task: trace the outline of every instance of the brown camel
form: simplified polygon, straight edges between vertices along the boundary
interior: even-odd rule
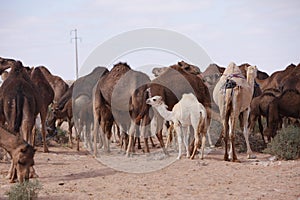
[[[38,91],[37,99],[38,107],[40,115],[41,120],[42,132],[43,144],[44,152],[49,152],[46,142],[46,132],[47,134],[46,126],[46,122],[48,110],[49,105],[53,102],[54,96],[54,92],[48,81],[45,78],[42,72],[41,71],[40,66],[36,68],[32,69],[31,75],[31,79],[32,81],[35,85]],[[33,140],[32,144],[34,145],[35,141],[35,133],[33,136]]]
[[[291,64],[288,66],[283,70],[274,72],[271,76],[265,79],[261,80],[256,79],[257,82],[260,86],[262,90],[263,91],[270,88],[280,89],[280,84],[285,77],[292,73],[296,66],[293,64]]]
[[[13,134],[8,131],[0,126],[0,147],[4,148],[10,155],[12,157],[12,161],[8,176],[8,179],[9,177],[11,183],[15,181],[13,180],[17,177],[18,180],[21,184],[24,180],[28,180],[30,175],[30,169],[33,169],[34,161],[34,155],[36,150],[30,145],[20,137]]]
[[[255,158],[250,147],[248,136],[249,136],[248,124],[248,120],[250,109],[250,104],[252,99],[254,84],[254,79],[256,78],[257,68],[254,66],[249,66],[247,72],[247,79],[243,76],[241,70],[234,63],[230,63],[228,67],[225,70],[219,81],[215,87],[213,94],[213,98],[219,108],[223,126],[223,133],[225,148],[224,160],[228,161],[230,159],[235,162],[238,161],[235,150],[234,141],[234,133],[235,123],[241,113],[243,113],[243,120],[244,129],[243,131],[247,146],[247,150],[248,158]],[[228,157],[228,138],[230,143],[230,152]]]
[[[267,129],[269,126],[269,122],[268,124],[269,118],[269,106],[272,101],[277,97],[280,95],[280,91],[275,89],[271,89],[273,90],[267,90],[261,95],[253,98],[251,102],[250,108],[249,123],[249,129],[252,130],[253,130],[256,122],[258,119],[259,128],[262,138],[264,142],[265,143],[263,126],[261,120],[261,116],[266,117],[267,125]],[[267,139],[270,141],[270,138]]]
[[[42,126],[42,134],[43,138],[44,152],[48,152],[46,141],[46,118],[48,110],[48,106],[53,102],[54,93],[51,87],[40,70],[40,68],[29,69],[29,68],[23,66],[21,62],[12,60],[8,60],[11,64],[2,65],[0,69],[12,68],[7,79],[1,88],[2,88],[4,101],[4,113],[6,117],[6,121],[8,122],[9,129],[19,133],[19,128],[21,126],[24,139],[34,146],[35,138],[35,134],[32,135],[32,126],[34,126],[36,116],[39,112],[41,118]],[[16,116],[12,113],[13,111],[11,106],[6,103],[13,101],[14,98],[16,98],[17,105],[16,109],[19,110]],[[23,110],[19,109],[23,106]],[[11,101],[7,100],[11,98]],[[14,123],[14,129],[12,126]]]
[[[8,78],[3,83],[0,89],[0,106],[2,117],[0,118],[6,120],[1,122],[3,124],[6,122],[10,131],[18,133],[20,132],[20,128],[24,139],[28,142],[33,145],[32,140],[32,130],[35,123],[35,118],[39,111],[36,91],[35,86],[32,82],[29,76],[26,68],[24,68],[21,62],[10,59],[6,59],[9,64],[3,65],[2,63],[1,68],[3,69],[11,67]]]
[[[69,87],[67,83],[61,78],[58,76],[52,75],[50,71],[44,66],[39,66],[40,69],[51,86],[54,92],[54,102],[58,102],[59,100],[64,94],[67,91]]]
[[[265,130],[264,134],[270,138],[271,136],[271,138],[275,137],[278,128],[278,124],[281,122],[281,118],[284,117],[291,117],[296,119],[300,119],[300,92],[296,90],[285,90],[280,96],[276,98],[270,103],[269,108],[269,116],[268,121],[269,127]]]
[[[283,78],[279,84],[279,89],[280,87],[281,92],[283,92],[287,90],[296,90],[300,91],[300,64],[298,64],[291,73]]]
[[[185,62],[186,61],[181,61],[177,63],[179,67],[180,66],[183,69],[187,71],[192,74],[199,75],[197,74],[201,74],[201,72],[199,68],[199,67],[190,64]],[[155,77],[157,77],[168,69],[168,67],[163,67],[159,68],[157,67],[152,69],[152,73],[153,73]]]
[[[151,121],[148,114],[149,107],[146,103],[147,95],[146,91],[147,85],[150,81],[149,77],[144,73],[132,70],[127,63],[119,63],[113,66],[111,71],[102,77],[95,88],[93,96],[94,129],[93,131],[94,139],[94,154],[97,155],[96,140],[98,133],[99,122],[100,124],[100,138],[103,138],[104,148],[109,151],[112,124],[112,117],[119,127],[122,135],[129,135],[129,138],[126,155],[129,156],[133,150],[133,142],[134,132],[138,130],[139,126],[142,120],[142,127],[146,127],[145,125]],[[142,134],[144,135],[146,152],[149,152],[148,141],[149,132],[148,128],[142,128]],[[162,139],[163,138],[159,138],[163,148],[166,153]],[[106,137],[102,136],[106,134]]]
[[[151,96],[161,96],[163,100],[168,107],[169,112],[177,102],[181,99],[182,95],[186,93],[190,93],[194,94],[197,98],[199,102],[203,104],[207,111],[208,124],[207,125],[209,128],[211,119],[211,101],[209,92],[207,86],[203,82],[201,78],[196,75],[192,74],[185,70],[179,65],[169,66],[167,70],[151,82],[150,87]],[[157,134],[159,138],[162,137],[162,133],[163,121],[162,117],[156,112],[155,113],[157,124]],[[210,137],[208,137],[210,146],[212,143]],[[194,148],[191,146],[191,150]]]

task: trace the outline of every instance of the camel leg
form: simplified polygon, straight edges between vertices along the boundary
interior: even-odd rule
[[[195,132],[194,133],[195,138],[194,141],[194,148],[191,156],[190,159],[194,159],[195,153],[196,155],[197,148],[199,144],[199,133],[197,133],[197,128],[196,130],[194,129]],[[201,150],[202,148],[203,147],[204,147],[202,143]],[[202,157],[202,153],[201,151],[201,155]],[[204,148],[203,149],[204,151]]]
[[[134,121],[131,121],[131,122],[128,134],[129,136],[129,141],[127,149],[126,156],[129,157],[130,155],[131,152],[132,154],[132,149],[133,145],[134,135],[135,125]]]
[[[249,139],[249,133],[248,124],[248,120],[250,109],[249,107],[247,110],[243,112],[244,126],[244,128],[243,132],[245,139],[247,147],[247,158],[250,159],[255,159],[256,157],[253,153],[250,146]]]
[[[178,142],[179,150],[177,159],[180,159],[181,158],[182,150],[182,131],[180,126],[177,122],[175,123],[174,124],[174,128],[177,134],[178,138]]]
[[[189,136],[190,132],[189,134],[190,131],[187,130],[190,128],[186,127],[182,127],[181,129],[181,133],[184,139],[184,143],[186,152],[186,157],[188,158],[190,157],[189,146]],[[197,146],[193,147],[197,149]]]
[[[202,132],[201,136],[202,135],[201,153],[200,158],[201,159],[205,158],[204,157],[204,151],[206,140],[206,136],[205,132]]]
[[[229,133],[230,147],[230,151],[229,155],[233,155],[232,156],[231,158],[233,162],[239,162],[239,159],[238,161],[235,149],[235,132],[234,134],[235,120],[237,118],[232,117],[229,124],[230,124],[229,127]]]
[[[227,123],[224,119],[223,121],[223,132],[222,130],[223,135],[225,148],[224,159],[225,161],[229,161],[228,152],[228,131],[229,127],[228,122]]]
[[[72,133],[72,126],[73,126],[71,121],[72,120],[68,119],[68,127],[69,141],[69,147],[72,148],[73,148]]]
[[[41,108],[41,112],[40,116],[41,120],[42,134],[43,143],[44,153],[48,153],[49,152],[46,141],[46,132],[47,134],[46,125],[47,109],[45,109]]]
[[[97,139],[99,127],[99,125],[98,121],[96,122],[94,122],[93,136],[94,138],[94,155],[96,158],[97,154]]]
[[[156,146],[154,142],[152,137],[150,135],[149,138],[150,136],[150,141],[153,148]]]
[[[144,143],[145,147],[144,149],[145,153],[149,153],[150,152],[149,147],[148,140],[149,136],[151,141],[152,141],[150,132],[148,131],[150,131],[147,125],[145,124],[147,124],[147,120],[149,119],[146,115],[142,121],[141,130],[141,135],[145,136],[144,137]]]
[[[37,178],[40,176],[37,175],[33,166],[31,166],[30,169],[30,173],[29,178]]]
[[[13,174],[14,167],[13,160],[11,160],[11,163],[8,173],[6,177],[7,179],[11,179]]]

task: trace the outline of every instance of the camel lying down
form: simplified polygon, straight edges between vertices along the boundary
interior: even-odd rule
[[[12,157],[12,161],[10,169],[7,177],[10,179],[10,182],[14,182],[14,180],[17,176],[18,181],[22,183],[24,180],[28,180],[30,176],[34,176],[34,171],[33,167],[34,163],[34,155],[36,150],[30,145],[18,136],[16,136],[12,134],[8,131],[1,127],[0,128],[0,147],[4,148],[10,155]],[[30,169],[32,173],[31,175],[30,173]]]
[[[168,111],[167,108],[161,96],[155,96],[147,99],[146,103],[150,105],[159,112],[159,113],[165,120],[170,121],[174,123],[174,128],[177,132],[178,138],[179,153],[177,159],[180,159],[182,151],[182,137],[184,138],[184,142],[186,150],[186,156],[192,159],[194,158],[200,140],[199,135],[201,134],[202,139],[201,150],[201,154],[200,158],[203,159],[204,155],[204,150],[206,138],[207,126],[207,115],[206,110],[202,104],[198,102],[197,98],[191,93],[187,94],[183,94],[182,99],[178,103],[174,105],[172,111]],[[191,158],[188,148],[188,144],[189,146],[188,140],[189,134],[187,130],[190,125],[194,128],[194,134],[195,142],[193,152]]]

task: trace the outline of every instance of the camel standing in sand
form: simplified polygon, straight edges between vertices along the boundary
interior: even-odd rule
[[[54,92],[54,102],[58,102],[61,97],[66,93],[69,87],[67,83],[61,78],[58,76],[52,75],[49,70],[45,67],[43,66],[39,66],[40,69],[51,86]]]
[[[8,175],[9,180],[10,178],[10,182],[14,182],[16,176],[18,180],[21,184],[24,180],[28,180],[29,178],[30,169],[33,169],[34,161],[34,159],[35,149],[20,137],[12,134],[4,128],[0,127],[0,147],[4,148],[10,155],[12,157],[12,161],[10,169]]]
[[[248,121],[250,109],[250,104],[252,99],[254,83],[255,77],[256,79],[257,70],[256,66],[249,66],[247,69],[247,79],[243,76],[241,70],[237,67],[235,63],[230,63],[228,67],[225,70],[218,83],[217,83],[213,92],[213,98],[215,102],[219,108],[223,126],[223,134],[225,145],[225,151],[224,160],[228,161],[230,158],[234,161],[238,161],[235,151],[234,142],[234,132],[235,124],[241,112],[243,116],[243,133],[246,141],[248,158],[256,158],[253,154],[250,146],[248,137],[249,137]],[[227,148],[228,144],[228,138],[230,143],[230,147],[229,158],[228,155]]]
[[[186,156],[189,157],[190,155],[188,146],[189,144],[188,140],[189,138],[188,128],[191,124],[194,130],[194,139],[195,137],[194,147],[191,158],[192,159],[194,158],[197,148],[199,144],[199,134],[201,134],[202,138],[201,150],[201,154],[200,158],[203,159],[207,128],[207,115],[205,107],[200,103],[198,101],[196,97],[191,93],[187,94],[183,94],[181,99],[178,103],[174,105],[172,111],[167,110],[167,105],[163,101],[161,96],[155,96],[147,99],[146,103],[150,105],[157,110],[162,117],[167,121],[171,121],[174,123],[174,127],[178,136],[178,140],[179,152],[177,159],[180,159],[182,151],[182,137],[183,135],[186,152]]]

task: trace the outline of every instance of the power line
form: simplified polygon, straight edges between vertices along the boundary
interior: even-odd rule
[[[73,32],[75,33],[75,37],[73,38],[71,38],[71,43],[73,39],[74,41],[75,39],[75,54],[76,68],[76,79],[78,79],[78,53],[77,42],[78,38],[81,42],[81,38],[77,37],[77,29],[73,29],[75,30],[71,30],[70,34],[71,36]]]

